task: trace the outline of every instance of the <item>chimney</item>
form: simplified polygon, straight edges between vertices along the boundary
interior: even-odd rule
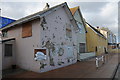
[[[46,5],[43,9],[44,10],[49,9],[50,6],[47,2]]]
[[[99,29],[99,26],[97,26],[97,29]]]

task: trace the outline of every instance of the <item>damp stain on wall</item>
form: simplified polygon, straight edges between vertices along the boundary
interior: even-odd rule
[[[52,53],[55,49],[54,44],[52,42],[48,41],[47,41],[45,45],[45,46],[48,50],[48,54],[50,63],[51,66],[55,66],[53,58],[51,55],[52,55],[50,51],[52,50]]]
[[[71,59],[68,59],[66,61],[66,57],[67,59],[66,55],[67,54],[65,50],[65,46],[70,46],[68,45],[74,46],[72,45],[71,44],[72,39],[66,40],[66,27],[71,28],[68,24],[70,23],[68,23],[62,22],[63,19],[61,17],[57,16],[57,17],[54,18],[56,19],[52,18],[54,19],[53,22],[54,23],[48,23],[50,22],[46,20],[48,19],[43,17],[43,19],[41,23],[42,28],[41,30],[43,31],[42,38],[41,44],[42,48],[46,48],[47,52],[47,58],[48,56],[47,60],[48,62],[46,64],[42,63],[40,63],[40,66],[41,64],[40,69],[44,68],[42,69],[46,68],[45,66],[49,67],[50,66],[54,66],[52,67],[64,65],[66,63],[70,63],[72,62]],[[62,23],[64,25],[61,25],[61,21]],[[63,31],[63,33],[60,32]],[[59,26],[60,25],[62,26]]]
[[[64,49],[63,48],[59,48],[58,55],[58,56],[62,56],[64,53]]]
[[[40,66],[41,64],[40,69],[41,69],[45,67],[46,65],[47,67],[47,64],[40,62]]]
[[[61,65],[65,63],[61,60],[63,59],[58,59],[58,65]]]

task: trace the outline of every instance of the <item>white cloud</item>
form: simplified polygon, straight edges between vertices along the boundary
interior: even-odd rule
[[[63,0],[65,1],[59,0],[33,0],[35,1],[31,0],[1,0],[1,2],[118,2],[120,0]]]
[[[103,8],[101,9],[101,13],[100,13],[102,17],[109,18],[107,19],[111,18],[112,18],[112,19],[117,17],[118,13],[117,15],[118,11],[118,7],[117,3],[114,3],[112,2],[108,4]]]
[[[108,3],[105,5],[101,6],[101,7],[100,11],[96,12],[92,11],[92,13],[86,12],[85,10],[85,13],[83,9],[83,14],[85,18],[88,22],[94,26],[107,27],[115,34],[118,36],[118,4],[114,2],[110,2],[112,3]]]
[[[117,3],[113,2],[107,3],[109,2],[68,2],[69,7],[71,7],[80,6],[82,13],[84,17],[91,25],[96,26],[107,27],[111,30],[116,34],[118,34],[118,24],[117,26],[118,22],[118,10],[117,12],[118,8]],[[10,17],[8,18],[18,19],[23,17],[37,12],[40,11],[44,8],[46,2],[2,2],[4,3],[0,3],[0,7],[2,7],[2,15],[5,16]],[[50,7],[63,3],[64,2],[48,2],[50,5]]]

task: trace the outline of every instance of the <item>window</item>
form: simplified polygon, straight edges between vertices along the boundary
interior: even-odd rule
[[[79,52],[81,53],[85,53],[85,43],[79,43]]]
[[[66,37],[67,39],[71,39],[72,37],[72,28],[71,30],[72,26],[73,25],[66,23]]]
[[[98,50],[97,45],[95,48],[96,53]]]
[[[78,22],[77,23],[77,24],[79,28],[80,34],[82,31],[82,23]]]
[[[5,44],[5,56],[8,57],[12,56],[12,44]]]
[[[7,37],[7,31],[4,31],[2,35],[2,37]]]
[[[35,58],[35,54],[38,52],[43,52],[45,56],[46,54],[46,49],[34,49],[34,56]]]
[[[26,22],[28,23],[24,23],[22,26],[22,38],[31,37],[32,35],[32,26],[31,22]]]

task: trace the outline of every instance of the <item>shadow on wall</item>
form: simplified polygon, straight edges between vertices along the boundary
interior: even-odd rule
[[[0,80],[2,77],[2,43],[0,41]]]

